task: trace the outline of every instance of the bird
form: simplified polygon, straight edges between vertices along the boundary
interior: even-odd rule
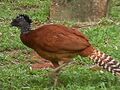
[[[90,59],[97,65],[103,69],[115,75],[120,75],[120,63],[116,60],[112,58],[112,57],[97,49],[91,44],[87,36],[86,36],[81,32],[76,29],[68,27],[63,25],[57,24],[46,24],[36,28],[37,29],[32,30],[31,27],[32,20],[28,15],[24,14],[20,14],[17,16],[11,22],[11,26],[18,27],[21,33],[20,36],[22,43],[35,51],[43,58],[48,60],[51,61],[55,68],[52,73],[54,80],[54,85],[57,85],[59,72],[61,71],[63,67],[64,67],[70,63],[74,62],[73,61],[72,59],[78,55],[82,56],[83,57],[87,57]]]

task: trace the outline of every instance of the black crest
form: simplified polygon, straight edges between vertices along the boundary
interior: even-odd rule
[[[28,15],[24,14],[19,14],[21,15],[17,16],[17,18],[21,17],[25,17],[24,18],[28,23],[32,23],[32,21],[29,17]]]

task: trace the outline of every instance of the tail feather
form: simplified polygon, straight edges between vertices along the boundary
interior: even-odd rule
[[[93,60],[94,60],[95,63],[104,69],[114,74],[115,75],[120,75],[120,63],[114,59],[110,56],[106,55],[106,54],[101,52],[97,50],[92,51],[94,52],[88,57]]]

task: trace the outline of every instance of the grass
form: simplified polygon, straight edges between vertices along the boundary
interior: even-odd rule
[[[43,23],[47,21],[47,19],[49,12],[50,0],[4,0],[0,1],[0,33],[3,35],[0,35],[0,90],[52,90],[54,85],[50,82],[53,81],[49,78],[42,77],[41,75],[46,74],[49,72],[46,70],[31,71],[29,68],[30,64],[31,57],[30,55],[31,49],[28,48],[22,44],[19,38],[19,34],[20,34],[19,30],[15,28],[11,28],[10,25],[11,19],[15,17],[17,14],[21,13],[25,13],[30,15],[34,22],[33,23],[39,22]],[[68,68],[60,74],[60,80],[62,81],[59,87],[57,87],[57,90],[118,90],[120,89],[119,82],[120,84],[120,79],[117,77],[115,77],[109,73],[106,72],[102,73],[98,71],[94,72],[90,70],[87,67],[76,65],[73,66]],[[118,5],[120,2],[119,0],[114,0],[112,8],[110,14],[112,21],[109,19],[103,19],[103,21],[100,25],[93,27],[81,30],[84,33],[88,36],[92,44],[98,48],[100,50],[112,56],[118,60],[120,59],[120,54],[119,56],[120,48],[120,21],[119,23],[120,17],[120,6]],[[87,64],[87,63],[91,63],[87,58],[83,58],[79,56],[75,58],[78,60],[76,61],[81,61]]]

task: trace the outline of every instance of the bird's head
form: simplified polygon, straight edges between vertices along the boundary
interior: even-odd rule
[[[20,28],[26,25],[30,25],[32,22],[32,21],[29,17],[29,16],[25,14],[21,14],[19,15],[14,19],[12,20],[11,25],[12,26],[16,26],[16,27]]]

